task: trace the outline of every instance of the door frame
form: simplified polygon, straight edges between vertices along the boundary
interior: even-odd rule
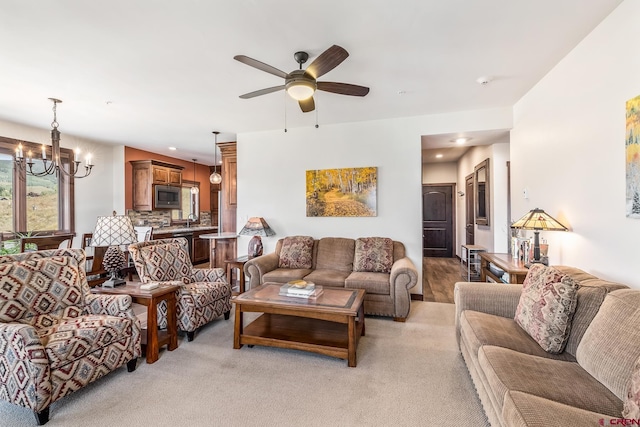
[[[474,191],[475,189],[474,176],[473,172],[465,177],[465,244],[475,244],[475,198]],[[469,224],[469,213],[471,213],[471,221],[473,238],[474,242],[467,242],[467,227]],[[470,194],[468,190],[469,186],[469,182],[471,182],[472,190]]]

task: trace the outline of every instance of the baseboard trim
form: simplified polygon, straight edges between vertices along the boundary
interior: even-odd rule
[[[424,301],[424,296],[421,294],[419,294],[411,293],[411,300],[422,301]]]

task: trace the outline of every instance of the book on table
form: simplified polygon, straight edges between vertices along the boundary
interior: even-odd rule
[[[301,280],[295,280],[282,285],[279,292],[280,296],[288,296],[306,298],[313,298],[319,296],[322,292],[322,286],[316,286],[314,283]]]

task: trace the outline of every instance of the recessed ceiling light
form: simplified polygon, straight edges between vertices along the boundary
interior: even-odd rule
[[[473,138],[464,137],[460,137],[452,140],[450,140],[450,142],[454,142],[458,144],[464,144],[472,139]]]
[[[169,147],[169,150],[174,151],[178,150],[177,149],[176,147]]]
[[[438,158],[438,159],[443,157],[443,154],[436,154],[435,157]]]

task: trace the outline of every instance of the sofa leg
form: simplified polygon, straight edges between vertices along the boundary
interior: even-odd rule
[[[229,320],[230,316],[230,311],[228,311],[224,313],[224,318],[225,320]]]
[[[194,341],[193,340],[195,335],[195,331],[191,331],[186,333],[187,334],[187,338],[188,342]]]
[[[35,411],[34,412],[36,419],[38,425],[42,425],[46,424],[49,420],[49,407],[45,407],[42,411],[39,412]]]
[[[127,368],[128,372],[134,372],[137,366],[137,358],[136,358],[129,360],[127,363]]]
[[[402,323],[406,322],[406,317],[394,317],[393,320],[397,322],[404,322]]]

